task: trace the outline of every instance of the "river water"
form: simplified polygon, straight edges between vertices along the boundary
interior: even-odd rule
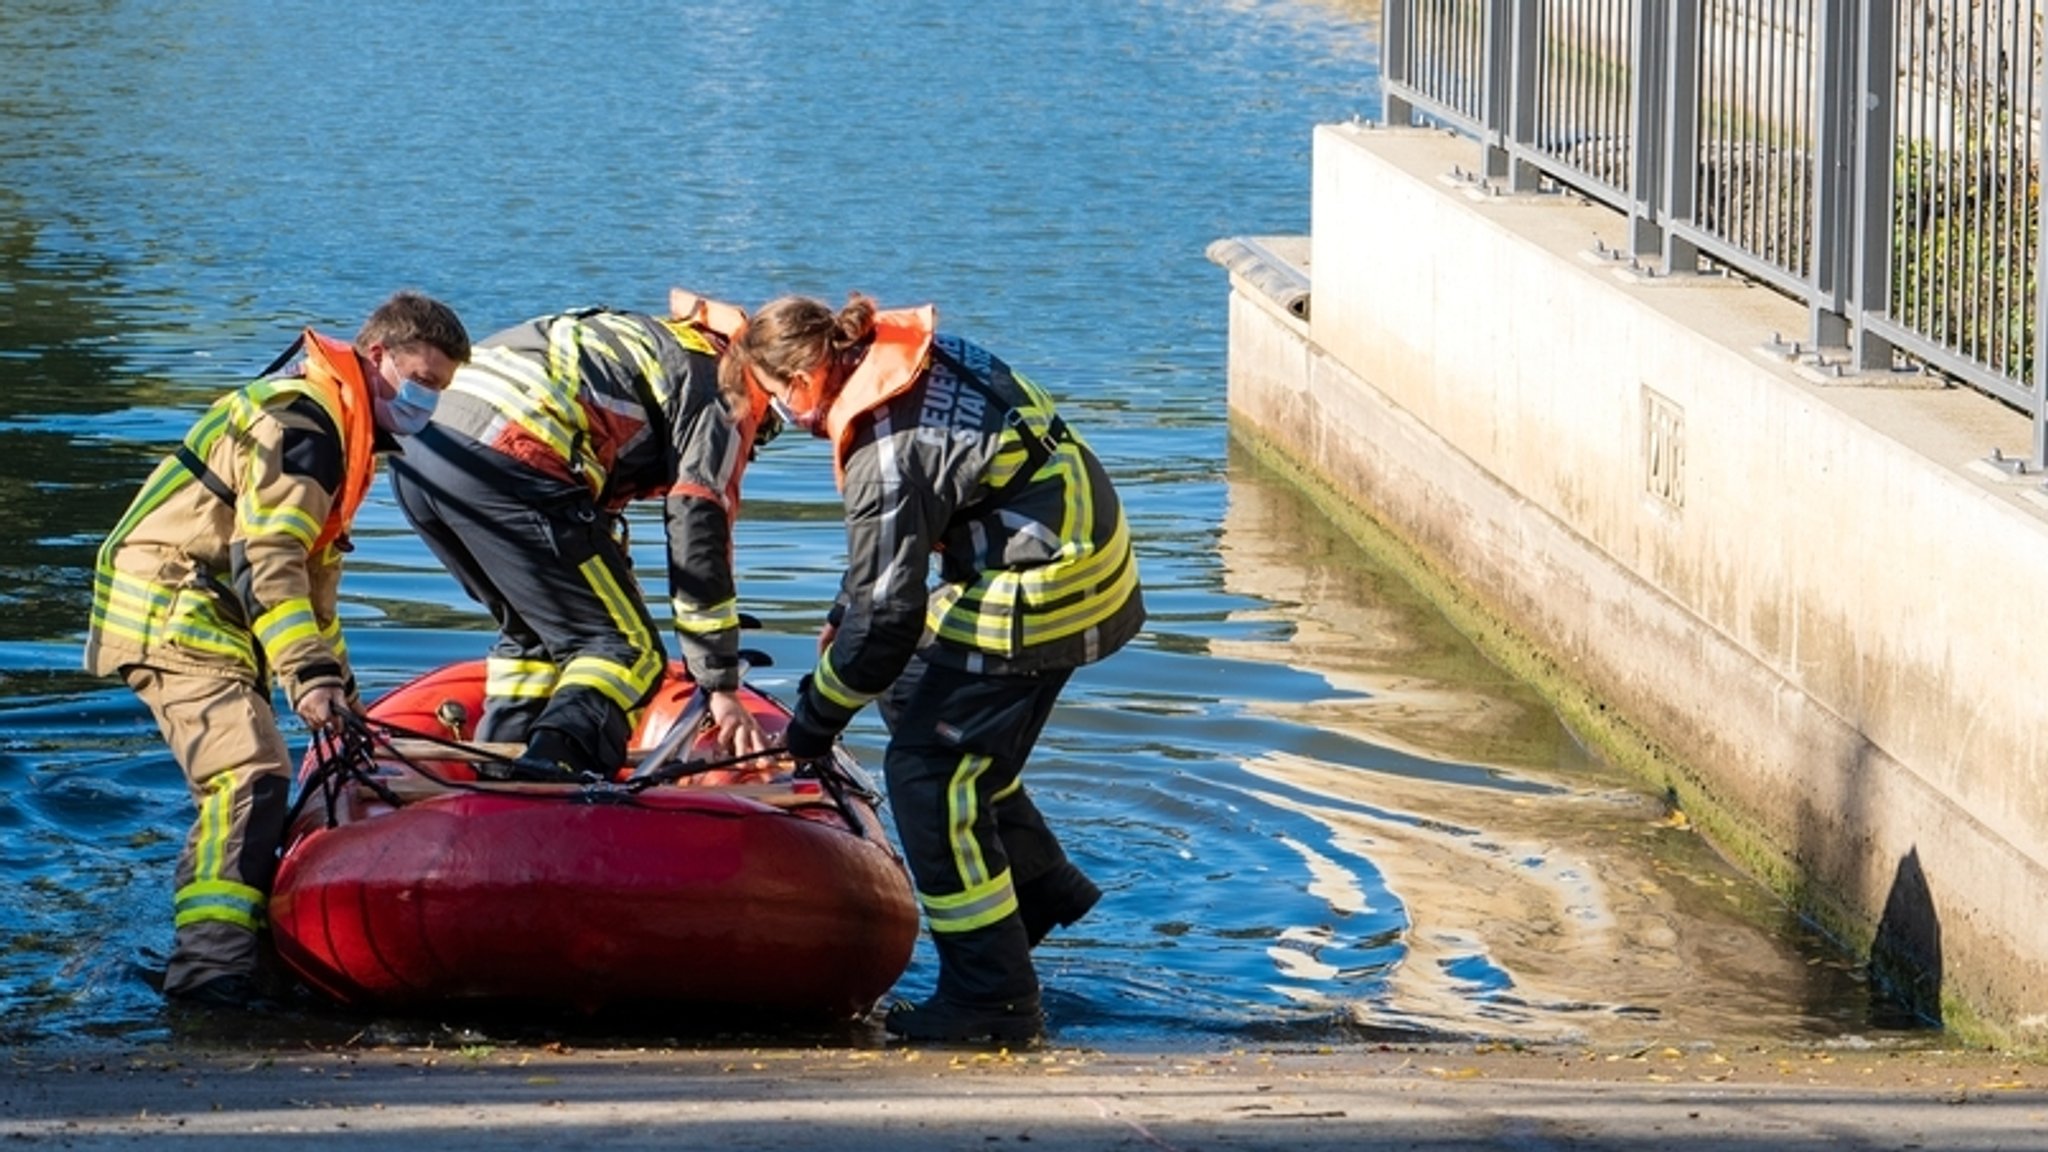
[[[541,312],[594,302],[659,310],[672,283],[755,305],[782,291],[938,304],[943,327],[978,340],[1050,388],[1117,475],[1136,530],[1152,619],[1137,643],[1075,679],[1026,778],[1106,897],[1094,915],[1040,951],[1055,1039],[1068,1044],[1158,1047],[1445,1037],[1656,1042],[1706,1035],[1882,1040],[1860,975],[1638,789],[1588,756],[1534,693],[1487,663],[1412,591],[1229,445],[1224,380],[1226,278],[1201,253],[1218,236],[1306,231],[1311,126],[1377,114],[1377,3],[1336,0],[1130,0],[980,5],[911,2],[350,4],[289,0],[7,0],[0,16],[0,834],[0,1042],[152,1039],[173,1026],[133,961],[168,944],[168,878],[191,808],[147,714],[122,687],[78,672],[94,549],[151,465],[210,399],[258,370],[306,323],[345,335],[392,288],[416,285],[455,304],[477,337]],[[744,607],[764,619],[762,687],[786,692],[805,664],[842,560],[836,498],[822,446],[784,438],[751,471],[737,550]],[[369,693],[486,646],[489,623],[412,538],[380,484],[363,512],[343,597],[353,653]],[[641,521],[635,555],[659,589],[658,522]],[[872,765],[882,734],[869,713],[848,741]],[[901,992],[928,990],[933,958],[922,941]]]

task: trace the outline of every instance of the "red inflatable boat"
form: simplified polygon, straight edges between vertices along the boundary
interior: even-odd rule
[[[492,1000],[595,1010],[639,1003],[742,1011],[752,1016],[849,1018],[868,1010],[906,969],[919,926],[909,877],[877,816],[878,796],[843,750],[834,769],[798,779],[782,756],[706,772],[718,753],[694,738],[704,713],[678,664],[645,714],[635,746],[650,748],[611,780],[584,785],[503,783],[477,779],[469,719],[481,714],[482,661],[448,666],[396,689],[367,709],[375,738],[360,737],[354,773],[333,772],[338,742],[324,742],[309,755],[300,780],[304,797],[288,836],[269,907],[280,958],[307,984],[347,1005],[396,1009]],[[768,696],[743,688],[749,707],[771,735],[786,727],[788,712]]]

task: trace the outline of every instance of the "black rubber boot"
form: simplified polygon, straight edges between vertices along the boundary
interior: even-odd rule
[[[1051,870],[1018,886],[1019,913],[1031,948],[1035,948],[1054,927],[1070,926],[1084,917],[1100,899],[1101,890],[1070,861],[1063,861]]]
[[[1000,1004],[980,1005],[960,1004],[936,995],[921,1002],[898,1001],[890,1006],[884,1020],[885,1030],[905,1040],[935,1043],[977,1044],[981,1043],[1024,1044],[1035,1040],[1043,1034],[1043,1019],[1038,997]]]
[[[1011,915],[993,925],[963,933],[935,933],[933,939],[941,965],[935,994],[921,1003],[899,1002],[889,1007],[883,1026],[892,1034],[910,1040],[946,1043],[1025,1043],[1042,1035],[1043,1021],[1036,975],[1030,960],[1028,942],[1019,916]]]

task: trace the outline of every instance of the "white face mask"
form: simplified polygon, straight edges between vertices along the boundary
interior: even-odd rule
[[[820,404],[808,412],[800,414],[782,399],[771,397],[770,405],[786,426],[800,428],[822,439],[827,436],[823,419],[825,406]]]
[[[416,380],[409,377],[402,381],[388,401],[380,397],[377,406],[383,428],[397,436],[414,436],[426,427],[438,402],[439,393]]]

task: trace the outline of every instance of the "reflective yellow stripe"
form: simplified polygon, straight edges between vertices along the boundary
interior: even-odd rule
[[[706,608],[694,608],[678,596],[670,601],[675,627],[680,631],[692,634],[702,634],[739,627],[739,616],[736,597]]]
[[[601,315],[593,318],[592,322],[604,328],[623,344],[634,361],[630,368],[644,379],[651,381],[664,377],[658,354],[647,331],[636,322],[614,315]],[[609,345],[602,341],[592,345],[603,357],[616,363],[617,359]]]
[[[318,639],[320,630],[310,599],[295,597],[266,612],[256,620],[254,630],[265,651],[269,654],[274,662],[281,663],[280,656],[291,645],[307,640]]]
[[[195,862],[195,883],[220,880],[222,874],[226,843],[230,829],[234,795],[233,773],[223,772],[212,778],[206,785],[207,794],[202,801],[198,821],[200,835],[194,850]]]
[[[973,828],[979,813],[979,804],[976,782],[994,761],[990,756],[967,754],[962,756],[948,784],[946,796],[947,836],[953,857],[956,875],[965,889],[972,891],[986,885],[990,879],[987,866]]]
[[[559,671],[552,662],[537,660],[520,660],[492,657],[486,660],[486,679],[484,690],[486,697],[505,699],[534,699],[545,698],[554,690]]]
[[[255,888],[233,881],[214,879],[196,881],[179,889],[174,896],[174,924],[179,927],[202,921],[220,921],[234,924],[252,931],[260,929],[267,903],[265,895]]]
[[[942,638],[985,651],[1007,654],[1015,647],[1014,609],[1021,573],[1005,570],[984,574],[983,580],[966,589],[948,588],[932,598],[926,624]]]
[[[935,933],[964,933],[996,923],[1016,912],[1018,905],[1008,869],[985,883],[957,894],[933,896],[920,892],[919,899],[925,910],[930,929]]]
[[[494,347],[478,348],[471,363],[458,370],[450,389],[485,401],[565,460],[571,459],[573,440],[583,427],[582,412],[575,393],[577,377],[572,359],[569,375],[556,377],[524,356]]]
[[[288,504],[272,507],[263,507],[254,502],[255,483],[251,483],[244,490],[244,499],[237,505],[237,530],[246,537],[285,536],[309,548],[319,533],[320,525],[303,507]]]
[[[1109,539],[1097,547],[1082,534],[1069,532],[1063,538],[1066,542],[1061,557],[1050,564],[1023,572],[1022,588],[1027,604],[1044,605],[1084,592],[1110,578],[1118,564],[1124,563],[1131,551],[1127,523],[1120,512]]]
[[[1108,619],[1121,609],[1138,586],[1137,566],[1134,561],[1126,564],[1116,577],[1114,583],[1067,607],[1051,612],[1026,614],[1022,641],[1028,648],[1077,633]]]
[[[240,629],[226,626],[212,615],[213,597],[209,593],[150,583],[127,573],[102,567],[96,576],[94,623],[104,634],[146,649],[162,643],[236,660],[254,670],[256,663],[252,638]]]
[[[833,667],[829,650],[821,658],[813,674],[813,685],[825,698],[847,711],[857,711],[876,698],[879,693],[862,693],[847,686]]]
[[[633,647],[636,654],[630,666],[607,658],[588,656],[575,658],[563,668],[558,688],[587,687],[599,692],[631,714],[640,700],[657,681],[662,669],[661,651],[655,639],[642,623],[633,598],[621,588],[600,557],[592,557],[579,567],[586,582],[604,604],[612,620]]]

